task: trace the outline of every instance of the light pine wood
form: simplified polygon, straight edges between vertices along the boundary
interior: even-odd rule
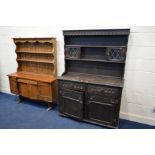
[[[56,76],[57,72],[56,59],[56,39],[54,38],[14,38],[14,42],[16,46],[16,50],[17,58],[16,60],[18,64],[17,72],[15,73],[9,74],[10,89],[12,93],[17,94],[21,97],[24,97],[29,98],[35,100],[39,100],[51,103],[56,100],[57,93],[56,88]],[[48,104],[49,107],[52,104]]]

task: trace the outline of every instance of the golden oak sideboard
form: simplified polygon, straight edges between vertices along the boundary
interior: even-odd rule
[[[52,102],[56,100],[57,93],[56,84],[56,39],[54,38],[14,38],[14,42],[16,46],[17,61],[18,65],[17,72],[8,75],[10,84],[10,87],[11,93],[19,95],[19,101],[21,102],[24,97],[26,98],[47,102],[48,104],[49,109],[51,108],[52,104]]]

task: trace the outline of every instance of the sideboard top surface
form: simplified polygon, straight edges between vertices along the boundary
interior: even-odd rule
[[[97,75],[87,74],[79,73],[69,72],[60,77],[58,77],[58,79],[63,80],[68,80],[76,82],[81,82],[93,84],[104,85],[112,86],[117,87],[123,87],[123,79],[118,77],[106,76]]]
[[[8,76],[19,78],[32,80],[36,80],[42,82],[53,83],[56,79],[54,76],[44,75],[35,74],[29,73],[16,72],[16,73],[9,74]]]

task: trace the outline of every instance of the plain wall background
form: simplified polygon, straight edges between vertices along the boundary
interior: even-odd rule
[[[155,80],[155,27],[130,27],[131,32],[129,37],[128,48],[126,63],[125,74],[124,78],[125,80],[123,92],[122,97],[121,110],[120,117],[126,119],[148,124],[155,125]],[[78,27],[80,28],[74,27],[0,27],[0,91],[8,93],[10,92],[8,79],[6,75],[13,72],[16,72],[17,66],[15,50],[15,46],[13,42],[12,38],[17,37],[57,37],[57,57],[58,75],[62,74],[64,70],[64,44],[63,39],[62,30],[73,29],[105,29],[101,27]],[[115,28],[122,28],[122,27],[112,27]],[[129,27],[123,27],[128,29]]]

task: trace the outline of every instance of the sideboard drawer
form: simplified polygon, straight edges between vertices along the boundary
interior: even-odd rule
[[[117,99],[116,99],[109,97],[106,98],[101,96],[90,94],[87,96],[87,101],[88,103],[94,101],[102,103],[116,104],[119,104],[119,100]]]
[[[85,89],[85,85],[81,83],[73,82],[65,81],[61,81],[60,80],[59,85],[61,88],[70,89],[82,91],[86,90]]]
[[[24,79],[17,79],[17,83],[18,82],[24,83],[37,85],[37,81],[28,80]]]
[[[92,85],[88,85],[88,93],[93,94],[102,95],[100,96],[115,98],[120,98],[121,94],[121,88],[112,87],[106,86],[102,86]]]

